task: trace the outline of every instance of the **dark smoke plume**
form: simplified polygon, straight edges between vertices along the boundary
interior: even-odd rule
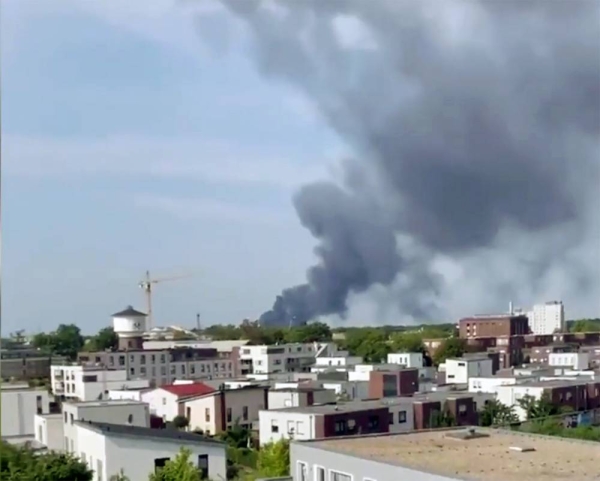
[[[316,102],[323,116],[357,153],[359,176],[348,172],[346,186],[324,183],[305,186],[293,199],[302,224],[320,241],[316,250],[321,262],[309,269],[306,284],[284,290],[261,320],[266,323],[300,323],[321,315],[346,313],[348,294],[362,292],[376,284],[391,285],[401,272],[412,281],[400,303],[416,315],[425,307],[419,300],[438,285],[423,263],[413,262],[397,245],[397,235],[407,236],[432,252],[454,256],[492,245],[500,229],[508,224],[525,232],[539,231],[565,223],[582,223],[583,192],[598,180],[588,176],[597,167],[597,136],[600,131],[600,3],[593,0],[550,1],[536,0],[439,1],[435,0],[294,0],[275,2],[224,0],[225,4],[250,27],[254,35],[258,64],[263,74],[292,83]],[[366,34],[362,41],[348,44],[339,33],[345,22],[346,34]],[[360,169],[376,183],[360,183]]]

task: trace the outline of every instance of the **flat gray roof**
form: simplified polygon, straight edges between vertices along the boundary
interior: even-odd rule
[[[600,444],[594,442],[528,434],[505,430],[495,430],[476,428],[476,432],[487,436],[470,439],[459,439],[448,436],[466,433],[465,427],[440,430],[424,431],[403,434],[362,436],[302,442],[311,446],[345,454],[460,480],[481,481],[597,481],[599,472]],[[510,447],[533,448],[532,452],[515,452]]]
[[[381,408],[393,405],[404,404],[412,404],[415,400],[410,397],[394,397],[392,398],[387,398],[368,400],[343,402],[335,404],[336,403],[315,405],[302,407],[291,407],[276,409],[269,409],[270,412],[293,412],[313,414],[329,414],[347,412],[355,412]]]
[[[103,400],[81,401],[67,401],[64,403],[75,406],[94,407],[98,407],[116,405],[142,405],[146,402],[129,399],[112,399],[110,400]]]

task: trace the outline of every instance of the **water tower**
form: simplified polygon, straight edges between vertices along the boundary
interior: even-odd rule
[[[136,349],[143,349],[143,340],[146,330],[147,314],[136,310],[132,306],[128,306],[125,310],[116,313],[112,315],[114,332],[116,333],[119,339],[118,346],[119,350]]]

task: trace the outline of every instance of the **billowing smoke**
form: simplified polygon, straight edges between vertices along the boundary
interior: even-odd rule
[[[293,200],[301,222],[319,242],[316,252],[321,262],[308,270],[306,284],[285,289],[261,320],[266,323],[299,323],[321,315],[346,313],[348,294],[363,292],[377,284],[389,286],[401,275],[410,280],[398,302],[416,316],[426,310],[426,298],[439,284],[424,260],[418,263],[397,244],[401,235],[433,253],[457,256],[492,245],[502,227],[509,225],[521,232],[539,232],[565,224],[574,229],[583,222],[584,192],[597,186],[598,134],[600,130],[600,3],[593,0],[550,1],[544,0],[451,1],[427,0],[301,0],[274,2],[223,0],[226,5],[252,29],[258,64],[264,74],[293,84],[314,101],[333,129],[355,150],[357,160],[348,164],[344,185],[324,182],[303,187]]]

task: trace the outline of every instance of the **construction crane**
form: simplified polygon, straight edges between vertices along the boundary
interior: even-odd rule
[[[191,277],[191,275],[182,275],[170,277],[160,278],[155,279],[151,278],[149,271],[146,271],[146,275],[144,280],[139,283],[139,287],[144,290],[146,295],[147,311],[147,328],[148,330],[152,329],[153,325],[152,310],[152,299],[153,285],[163,282],[177,280],[185,278]]]

